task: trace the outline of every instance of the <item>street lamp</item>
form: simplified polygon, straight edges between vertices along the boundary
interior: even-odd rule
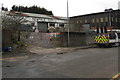
[[[70,44],[70,40],[69,29],[69,9],[68,0],[67,1],[67,23],[68,35],[68,46],[67,44],[68,48]]]

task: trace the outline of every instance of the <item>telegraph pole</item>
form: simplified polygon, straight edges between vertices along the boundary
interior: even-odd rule
[[[69,29],[69,9],[68,0],[67,1],[67,23],[68,35],[68,46],[67,44],[68,48],[70,44],[70,40]]]

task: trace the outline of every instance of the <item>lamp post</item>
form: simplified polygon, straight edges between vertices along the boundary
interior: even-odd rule
[[[67,44],[68,48],[70,44],[70,40],[69,29],[69,9],[68,0],[67,1],[67,27],[68,31],[67,29],[68,33],[68,46]]]

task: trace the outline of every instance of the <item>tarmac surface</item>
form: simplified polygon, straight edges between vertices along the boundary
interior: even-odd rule
[[[18,53],[8,53],[3,55],[3,60],[2,58],[3,66],[2,64],[3,72],[3,78],[110,78],[117,74],[118,72],[118,52],[119,48],[118,47],[108,48],[96,48],[92,46],[92,47],[87,46],[87,47],[68,48],[55,48],[49,49],[39,48],[28,48],[29,51],[22,51]],[[10,54],[9,56],[7,55]]]

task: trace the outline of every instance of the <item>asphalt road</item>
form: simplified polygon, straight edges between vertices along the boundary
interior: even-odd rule
[[[118,47],[115,47],[111,48],[95,48],[83,49],[75,50],[67,53],[63,53],[55,54],[57,53],[52,54],[42,55],[35,54],[32,56],[27,55],[25,56],[12,58],[10,59],[3,59],[3,78],[110,78],[117,74],[118,72]]]

